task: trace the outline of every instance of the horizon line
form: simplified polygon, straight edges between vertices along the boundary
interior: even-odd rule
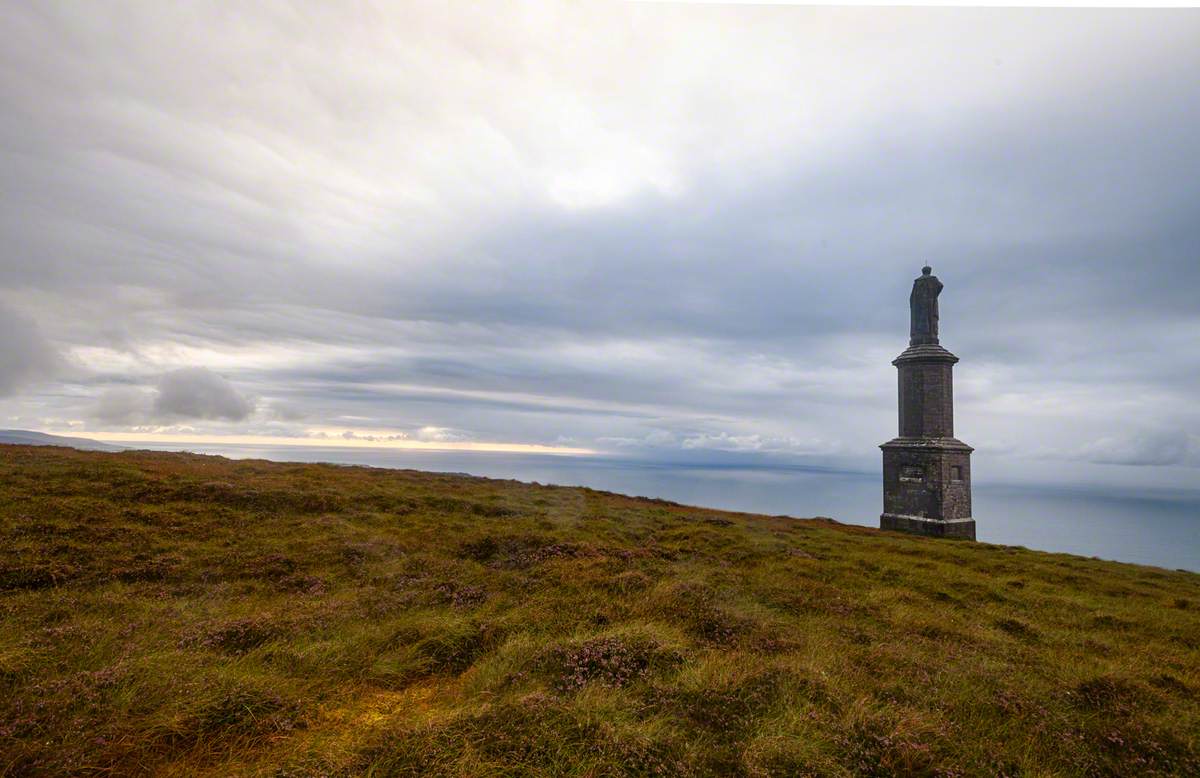
[[[184,433],[124,432],[97,432],[74,430],[46,430],[47,434],[74,437],[86,436],[99,442],[126,443],[144,442],[148,443],[278,445],[331,448],[353,448],[376,449],[467,451],[503,453],[531,453],[566,456],[596,455],[603,452],[588,448],[524,443],[469,441],[373,440],[363,438],[279,436],[244,434],[209,435]]]

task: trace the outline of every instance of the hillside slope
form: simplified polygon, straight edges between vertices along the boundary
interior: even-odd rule
[[[0,446],[0,774],[323,775],[1069,775],[1200,774],[1200,575],[995,546],[907,537],[829,522],[726,513],[581,489],[394,470],[228,460],[196,455]]]
[[[0,430],[0,444],[28,445],[37,446],[56,446],[74,448],[82,450],[115,452],[125,450],[126,447],[109,444],[85,438],[62,436],[27,430],[9,430]]]

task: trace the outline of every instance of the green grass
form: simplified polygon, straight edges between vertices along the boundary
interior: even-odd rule
[[[748,775],[1200,775],[1200,575],[991,545],[915,538],[827,522],[735,514],[587,490],[406,471],[265,462],[142,452],[112,454],[0,446],[0,774],[7,775]]]

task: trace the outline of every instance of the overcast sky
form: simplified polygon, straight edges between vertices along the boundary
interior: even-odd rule
[[[942,343],[956,353],[956,432],[976,448],[976,475],[1192,485],[1200,462],[1200,13],[1189,11],[849,9],[691,5],[392,3],[383,11],[330,3],[3,3],[0,60],[0,426],[109,437],[246,436],[431,445],[539,445],[664,459],[751,456],[877,469],[880,443],[896,434],[895,357],[907,343],[909,285],[927,261],[942,280]]]

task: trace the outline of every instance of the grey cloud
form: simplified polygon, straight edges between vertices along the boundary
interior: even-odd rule
[[[1084,448],[1081,453],[1082,458],[1095,463],[1143,466],[1159,466],[1184,464],[1194,449],[1195,444],[1191,436],[1181,430],[1154,430],[1119,436],[1107,436],[1095,441]]]
[[[49,378],[62,367],[61,357],[43,335],[35,323],[0,304],[0,397],[13,394],[36,382]]]
[[[153,405],[154,411],[160,418],[171,418],[242,421],[254,411],[254,403],[242,395],[228,380],[204,367],[178,369],[166,374],[160,379]]]
[[[303,408],[291,403],[275,401],[268,404],[265,409],[267,415],[271,420],[286,422],[292,422],[302,420],[308,415]]]

